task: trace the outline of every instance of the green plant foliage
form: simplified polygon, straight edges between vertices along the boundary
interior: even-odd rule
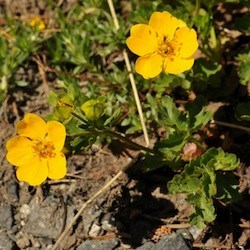
[[[205,128],[212,119],[212,114],[206,111],[206,107],[209,102],[229,102],[229,106],[236,107],[235,117],[246,124],[250,121],[250,104],[244,100],[234,99],[235,89],[246,88],[250,80],[250,60],[249,45],[244,42],[238,51],[233,49],[241,42],[242,35],[249,40],[249,14],[240,12],[239,17],[232,13],[233,24],[227,20],[227,5],[232,9],[236,6],[249,7],[248,0],[191,0],[167,1],[163,0],[141,1],[114,1],[120,28],[116,28],[106,0],[76,0],[70,9],[64,9],[64,3],[59,7],[57,1],[46,1],[52,15],[48,15],[48,25],[42,33],[38,25],[32,27],[19,18],[6,17],[6,24],[1,25],[0,36],[0,103],[4,100],[10,90],[15,90],[15,86],[28,88],[29,82],[22,79],[15,79],[15,75],[19,68],[25,66],[37,66],[44,71],[46,78],[48,72],[53,73],[55,77],[52,90],[48,93],[48,103],[53,109],[46,120],[55,120],[64,124],[67,132],[67,144],[68,152],[79,153],[87,149],[96,141],[109,142],[112,138],[116,138],[145,153],[141,170],[147,174],[159,168],[168,167],[176,174],[168,186],[170,192],[175,193],[183,192],[187,194],[187,201],[194,206],[194,213],[190,216],[191,223],[203,228],[206,224],[215,221],[216,211],[213,200],[220,199],[227,203],[238,199],[237,180],[232,172],[238,166],[239,162],[235,155],[227,153],[221,149],[211,148],[204,153],[206,142],[204,138],[207,134]],[[158,77],[148,80],[135,72],[134,76],[148,132],[157,141],[150,149],[129,141],[126,135],[142,135],[142,127],[130,82],[131,76],[127,69],[123,52],[127,50],[133,73],[135,69],[137,56],[128,50],[125,42],[133,24],[148,24],[150,17],[154,11],[168,11],[174,16],[184,21],[189,28],[193,28],[197,33],[199,49],[195,55],[195,62],[191,69],[177,75],[163,73]],[[191,144],[196,151],[188,158],[183,157],[185,149]],[[241,36],[233,39],[231,26],[241,32]],[[174,48],[166,42],[166,51],[173,53],[177,53]],[[217,18],[220,7],[223,11],[223,22]],[[227,75],[229,71],[234,77],[232,83]],[[189,101],[193,96],[197,96],[195,100]],[[181,45],[178,53],[183,53]],[[41,58],[41,66],[36,58]]]
[[[240,66],[238,68],[238,74],[240,78],[240,82],[242,85],[246,85],[250,80],[250,51],[249,53],[239,54],[237,58],[240,64]]]
[[[235,169],[239,166],[239,161],[234,154],[226,153],[221,148],[210,148],[201,156],[187,164],[181,174],[177,174],[168,184],[169,193],[183,193],[187,194],[187,201],[194,206],[195,212],[190,216],[191,223],[204,229],[207,223],[213,222],[216,216],[213,204],[213,199],[224,199],[231,202],[237,193],[235,179],[229,178],[227,174],[221,174],[221,171],[230,171]]]
[[[160,101],[156,101],[152,96],[148,95],[148,100],[152,109],[152,114],[155,118],[155,120],[161,127],[165,128],[166,132],[166,138],[155,144],[155,149],[163,154],[163,157],[167,160],[169,165],[174,168],[179,166],[181,162],[181,153],[183,148],[186,143],[191,142],[197,143],[199,147],[200,146],[198,141],[193,137],[193,133],[205,126],[210,120],[213,114],[204,110],[205,100],[201,97],[199,97],[194,101],[190,103],[187,103],[185,112],[181,111],[177,108],[175,103],[171,97],[167,96],[163,97]]]
[[[245,102],[247,103],[239,103],[237,106],[235,113],[236,118],[240,121],[248,121],[249,123],[250,119],[250,102]]]
[[[92,99],[83,103],[83,106],[82,104],[81,109],[84,113],[86,118],[93,121],[96,120],[100,119],[100,118],[102,115],[104,110],[104,106],[102,102],[98,100],[94,99]]]
[[[3,85],[1,86],[0,91],[0,103],[1,103],[7,92],[9,81],[13,76],[16,71],[20,65],[24,63],[28,59],[30,55],[38,50],[40,45],[47,37],[42,37],[38,30],[32,28],[26,24],[26,26],[19,21],[14,20],[7,16],[8,29],[1,31],[5,35],[0,37],[0,77],[1,81],[6,83],[3,89]],[[12,79],[12,82],[21,87],[27,86],[28,82]]]

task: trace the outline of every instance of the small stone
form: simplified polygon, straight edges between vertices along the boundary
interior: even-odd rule
[[[192,236],[195,241],[202,233],[203,231],[203,229],[199,229],[199,228],[195,226],[192,226],[188,229]]]
[[[113,229],[113,225],[108,222],[110,221],[105,220],[103,221],[102,222],[102,229],[107,231],[111,231]]]
[[[141,246],[135,249],[138,250],[179,250],[190,250],[192,249],[192,245],[191,244],[189,245],[187,241],[185,241],[181,234],[171,234],[173,235],[168,235],[163,237],[158,243],[154,244],[151,243],[153,242],[148,242]]]
[[[37,240],[34,244],[33,242],[33,247],[37,249],[41,246],[39,242]]]
[[[22,238],[21,238],[16,241],[17,246],[21,249],[24,249],[30,246],[30,240],[26,237]]]
[[[163,237],[155,246],[154,250],[163,250],[167,249],[180,250],[191,250],[192,248],[190,243],[190,247],[188,244],[180,234],[174,234],[172,235]]]
[[[155,244],[154,243],[149,241],[150,242],[147,242],[140,247],[136,248],[136,250],[157,250],[155,248]],[[168,249],[167,247],[166,249]],[[174,250],[173,248],[172,250]]]
[[[17,189],[17,185],[15,181],[8,181],[6,184],[6,192],[8,196],[8,198],[11,202],[15,202],[18,201]]]
[[[14,244],[13,242],[5,232],[0,232],[0,250],[13,249],[14,249]]]
[[[11,210],[11,205],[7,204],[8,205],[5,205],[1,207],[0,208],[0,228],[3,229],[3,228],[10,229],[13,223],[12,211]]]
[[[101,226],[97,225],[98,224],[93,224],[90,229],[88,234],[89,234],[90,237],[94,237],[93,238],[98,236],[101,232]]]
[[[108,240],[87,240],[83,242],[83,243],[78,246],[76,250],[101,250],[116,249],[119,243],[119,240],[117,239],[110,239]]]
[[[193,237],[189,230],[187,229],[179,229],[175,232],[178,234],[181,234],[184,239],[186,240],[193,241]]]
[[[21,210],[19,210],[21,214],[21,218],[23,218],[23,219],[28,217],[29,214],[30,216],[31,210],[31,209],[29,205],[27,204],[23,204],[20,209]]]
[[[25,222],[26,223],[23,228],[24,232],[28,234],[32,234],[34,237],[49,238],[53,239],[57,238],[60,234],[63,228],[66,217],[66,212],[64,208],[61,204],[59,199],[53,197],[49,197],[43,201],[43,203],[38,206],[34,206],[30,211],[30,215],[27,218]]]
[[[102,225],[102,229],[108,231],[110,231],[115,230],[113,224],[109,223],[113,220],[112,219],[110,214],[105,214],[102,219],[101,223]]]

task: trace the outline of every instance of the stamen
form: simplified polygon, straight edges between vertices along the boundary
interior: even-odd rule
[[[41,158],[50,158],[55,157],[55,151],[54,153],[55,148],[53,144],[51,142],[36,140],[34,143],[33,147],[35,151],[35,154],[39,156]]]
[[[163,57],[170,57],[174,55],[174,49],[172,44],[168,40],[166,36],[163,36],[162,40],[159,42],[157,52],[159,54]]]

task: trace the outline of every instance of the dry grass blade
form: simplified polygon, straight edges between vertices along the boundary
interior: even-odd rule
[[[122,175],[123,171],[119,171],[111,180],[96,193],[89,199],[85,202],[77,213],[73,218],[66,226],[64,230],[60,236],[57,240],[52,249],[52,250],[56,250],[59,246],[69,231],[73,226],[77,220],[81,215],[85,208],[91,203],[100,195],[105,191]]]
[[[123,55],[128,72],[134,96],[136,102],[137,108],[141,123],[145,141],[145,146],[148,147],[149,145],[149,140],[148,133],[146,127],[142,109],[141,104],[139,98],[138,92],[136,86],[134,77],[132,71],[131,63],[130,63],[128,55],[126,51],[124,49],[123,51]],[[120,26],[119,25],[119,24],[112,0],[107,0],[110,10],[112,17],[114,21],[115,29],[118,30]]]

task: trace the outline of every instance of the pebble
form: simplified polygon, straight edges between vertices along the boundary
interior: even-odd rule
[[[195,226],[192,226],[188,229],[192,236],[195,241],[202,233],[203,229],[199,229],[199,228]]]
[[[98,236],[98,234],[99,236],[102,230],[101,226],[98,225],[94,223],[91,227],[88,234],[89,234],[90,237],[94,237],[93,238]]]
[[[12,212],[11,209],[11,205],[7,204],[8,205],[3,205],[5,206],[0,207],[0,228],[2,229],[4,228],[9,230],[10,229],[11,229],[13,222]]]
[[[6,184],[6,192],[8,196],[8,199],[12,202],[17,202],[18,200],[17,189],[17,185],[15,181],[8,181]]]
[[[29,247],[30,245],[30,240],[26,237],[18,239],[16,241],[17,246],[21,249],[24,249]]]
[[[64,226],[64,221],[66,216],[66,212],[61,204],[60,199],[49,197],[43,201],[43,203],[38,206],[34,206],[30,211],[30,215],[27,218],[25,222],[26,223],[23,227],[23,230],[28,234],[32,234],[34,237],[49,238],[55,239],[59,236]],[[26,211],[27,206],[25,206],[24,209],[27,215],[29,212],[28,208]]]
[[[119,240],[115,238],[116,239],[102,240],[87,240],[85,241],[76,248],[76,250],[103,250],[116,249],[119,243]]]
[[[6,232],[0,231],[0,250],[13,249],[14,249],[14,245],[12,240],[9,237]]]
[[[138,250],[191,250],[192,248],[191,242],[189,245],[189,242],[184,239],[181,234],[171,234],[173,235],[169,235],[162,237],[162,238],[158,243],[154,244],[151,243],[153,242],[148,242],[141,246],[135,249]]]
[[[21,218],[25,219],[26,218],[30,215],[31,211],[31,209],[29,205],[27,204],[23,204],[20,209],[21,210],[19,210],[21,214]]]

